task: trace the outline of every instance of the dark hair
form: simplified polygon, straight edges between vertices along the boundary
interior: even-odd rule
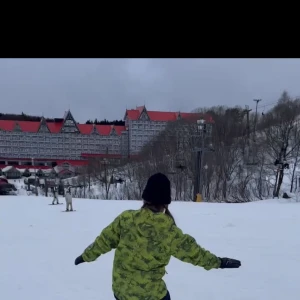
[[[155,212],[159,212],[163,210],[161,209],[165,209],[165,214],[169,216],[173,221],[175,226],[176,224],[175,220],[173,216],[168,208],[168,206],[166,205],[154,205],[150,203],[144,202],[144,203],[141,208],[147,208]]]

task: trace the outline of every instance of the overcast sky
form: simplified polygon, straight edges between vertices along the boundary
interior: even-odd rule
[[[23,113],[53,117],[62,117],[66,109],[70,108],[76,120],[83,123],[88,119],[122,119],[126,108],[132,108],[145,104],[149,110],[179,111],[188,112],[198,107],[217,105],[248,105],[253,109],[255,105],[253,99],[258,98],[264,99],[260,104],[262,110],[264,105],[274,102],[278,99],[283,90],[287,90],[292,96],[300,96],[300,60],[293,59],[125,59],[0,59],[0,94],[1,112],[8,113]],[[270,104],[265,109],[271,108]]]

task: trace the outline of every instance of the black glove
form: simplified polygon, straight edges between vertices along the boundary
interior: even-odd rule
[[[222,269],[229,268],[239,268],[241,266],[241,262],[238,260],[233,259],[229,258],[220,258],[221,262],[220,268]]]
[[[85,262],[82,257],[82,255],[81,255],[75,259],[75,265],[77,265],[81,263],[84,263]]]

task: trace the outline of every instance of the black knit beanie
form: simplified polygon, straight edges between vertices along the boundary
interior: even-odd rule
[[[146,202],[156,205],[163,205],[170,204],[171,202],[171,187],[169,179],[164,174],[160,173],[156,173],[149,178],[145,188],[143,192],[142,197]]]

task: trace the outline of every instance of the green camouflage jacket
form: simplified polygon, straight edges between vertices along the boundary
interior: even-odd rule
[[[102,255],[116,248],[113,267],[113,291],[119,300],[160,300],[166,295],[167,291],[166,285],[162,278],[166,274],[165,267],[169,263],[171,256],[175,257],[181,261],[202,267],[207,270],[220,267],[220,259],[213,254],[199,246],[196,242],[194,238],[187,234],[183,234],[182,230],[177,227],[169,216],[163,213],[154,213],[146,207],[138,210],[127,210],[120,214],[110,225],[106,227],[90,246],[86,248],[82,255],[84,262],[90,262],[94,261],[101,255]]]

